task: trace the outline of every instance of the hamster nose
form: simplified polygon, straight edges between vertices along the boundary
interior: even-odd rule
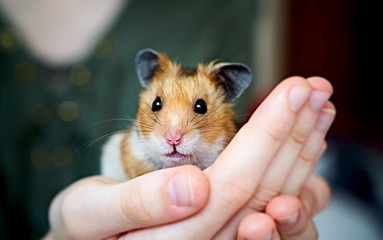
[[[180,129],[169,129],[165,134],[165,136],[166,140],[169,145],[176,146],[180,144],[182,140],[183,134]]]

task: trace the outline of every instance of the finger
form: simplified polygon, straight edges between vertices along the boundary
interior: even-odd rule
[[[311,239],[317,239],[318,235],[315,224],[313,222],[311,217],[309,216],[308,209],[304,207],[301,203],[298,198],[291,196],[286,195],[275,198],[268,204],[266,209],[266,213],[275,220],[279,235],[280,235],[281,239],[288,240],[295,240],[302,239],[300,240]]]
[[[211,207],[214,212],[223,212],[221,219],[223,224],[228,221],[230,217],[246,204],[254,192],[260,182],[265,171],[276,153],[288,137],[289,133],[294,125],[300,110],[307,100],[311,91],[311,87],[305,79],[298,77],[292,77],[279,85],[261,105],[246,124],[240,130],[216,162],[206,171],[211,185]],[[209,216],[209,221],[213,220],[213,216]]]
[[[55,210],[60,211],[63,226],[66,226],[66,232],[74,238],[79,239],[100,239],[113,236],[119,233],[129,231],[135,229],[163,224],[179,220],[191,215],[201,209],[208,197],[208,183],[203,173],[197,168],[193,166],[184,166],[180,167],[153,172],[123,183],[115,184],[108,181],[103,177],[90,178],[77,185],[66,194],[62,200],[62,206]]]
[[[311,91],[311,87],[305,79],[297,77],[293,77],[281,83],[261,105],[253,115],[247,124],[243,126],[216,162],[206,171],[212,186],[216,186],[216,192],[227,192],[226,201],[232,203],[236,200],[232,190],[245,192],[251,195],[246,198],[247,201],[261,181],[265,172],[274,156],[279,150],[286,140],[297,119],[300,109],[307,99]],[[243,204],[243,200],[236,206]]]
[[[316,175],[312,175],[304,186],[300,195],[299,198],[285,195],[274,198],[267,206],[266,213],[275,220],[278,231],[282,239],[290,240],[303,239],[317,239],[317,231],[314,223],[311,218],[318,212],[323,210],[328,204],[330,200],[330,190],[328,184],[321,178]]]
[[[325,106],[321,110],[318,118],[315,122],[315,126],[314,128],[306,140],[293,167],[288,176],[281,191],[282,194],[287,194],[296,196],[299,192],[301,187],[305,180],[308,174],[323,153],[325,147],[322,144],[327,133],[331,125],[334,120],[336,112],[334,105],[330,102],[326,102]],[[313,85],[317,84],[320,83],[319,79],[315,78]]]
[[[310,166],[318,154],[328,128],[329,127],[322,127],[324,121],[317,122],[320,120],[327,120],[326,124],[330,125],[333,119],[334,114],[327,113],[320,115],[321,108],[323,107],[331,95],[333,91],[329,82],[322,78],[317,78],[311,83],[313,90],[310,96],[310,99],[301,110],[293,128],[288,137],[279,150],[270,164],[261,182],[249,204],[252,208],[258,211],[263,211],[267,203],[274,197],[280,194],[280,192],[291,194],[296,193],[292,191],[301,188],[303,178],[299,176],[306,176],[309,170],[301,166],[305,163]],[[316,121],[320,127],[315,128]],[[290,183],[286,185],[286,180]],[[320,116],[325,115],[325,117]]]
[[[324,210],[328,205],[330,201],[331,197],[331,190],[327,182],[321,177],[315,174],[311,174],[303,186],[299,197],[307,206],[309,210],[310,215],[313,216],[318,213]]]
[[[287,194],[297,196],[300,190],[302,185],[306,179],[308,174],[313,168],[323,154],[327,146],[324,141],[326,135],[335,117],[335,109],[332,103],[328,102],[325,107],[321,112],[314,129],[310,134],[297,159],[285,182],[280,194]]]
[[[280,239],[276,231],[276,226],[274,221],[271,217],[266,214],[262,213],[255,212],[244,217],[240,223],[238,228],[237,239],[242,240],[275,240]]]
[[[252,197],[247,203],[245,208],[238,212],[230,221],[221,231],[220,235],[226,236],[227,232],[231,232],[237,228],[239,222],[246,214],[248,208],[252,209],[259,212],[264,211],[264,208],[271,199],[280,194],[291,171],[294,168],[299,155],[307,140],[309,140],[315,128],[314,127],[319,115],[320,109],[326,102],[331,95],[333,90],[329,82],[322,78],[317,78],[317,80],[310,84],[314,90],[310,96],[310,100],[305,104],[298,114],[297,119],[292,129],[288,134],[288,136],[279,149],[268,167],[260,183]],[[321,146],[325,135],[325,131],[321,131],[320,137],[315,139],[318,142],[310,144],[315,146],[313,147]],[[307,176],[309,169],[303,169],[299,168],[298,175]],[[319,153],[315,153],[306,161],[314,162]],[[297,185],[289,186],[291,190],[300,189],[302,182]],[[291,182],[298,184],[297,181],[302,179],[298,178],[298,180]]]
[[[156,236],[155,240],[162,237],[175,238],[187,232],[187,239],[211,239],[228,221],[249,199],[253,194],[263,175],[265,170],[282,144],[284,143],[294,125],[299,111],[308,99],[311,91],[311,86],[305,79],[298,77],[292,77],[279,84],[252,116],[248,123],[243,126],[234,138],[212,166],[205,170],[210,183],[210,197],[203,211],[193,217],[186,220],[167,227],[151,229],[147,229],[140,234],[135,233],[136,237],[140,236],[144,238],[146,233],[151,236]],[[235,232],[226,239],[230,239],[236,236]]]

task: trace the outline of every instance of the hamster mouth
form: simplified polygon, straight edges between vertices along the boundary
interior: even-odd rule
[[[166,154],[166,157],[172,158],[173,160],[182,159],[186,157],[188,155],[183,154],[178,151],[177,152],[177,148],[174,144],[173,149],[174,150],[170,153]]]
[[[180,153],[176,150],[174,150],[174,151],[168,154],[166,154],[167,157],[174,158],[183,158],[187,156],[185,155]]]

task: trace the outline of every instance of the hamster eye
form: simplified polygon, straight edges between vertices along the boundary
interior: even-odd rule
[[[157,96],[157,98],[153,101],[152,106],[152,111],[154,112],[158,111],[162,109],[162,105],[161,98]]]
[[[206,103],[203,99],[198,99],[195,104],[194,109],[195,112],[199,114],[205,114],[207,112],[207,108]]]

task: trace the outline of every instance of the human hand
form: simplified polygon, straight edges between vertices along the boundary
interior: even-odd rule
[[[316,120],[320,107],[311,113],[304,110],[310,101],[311,85],[304,79],[292,78],[279,85],[261,106],[212,167],[208,168],[205,172],[207,179],[196,169],[190,166],[158,171],[118,185],[114,180],[100,177],[88,179],[74,185],[58,196],[52,205],[50,213],[53,236],[60,238],[98,239],[110,237],[114,238],[123,237],[127,239],[209,239],[214,237],[228,239],[235,238],[238,229],[238,237],[247,237],[246,224],[251,223],[251,217],[258,212],[249,199],[259,199],[262,195],[262,186],[268,187],[269,176],[266,172],[280,171],[287,176],[277,175],[291,183],[277,188],[289,189],[289,185],[295,185],[289,191],[297,191],[303,183],[309,168],[304,168],[297,172],[300,177],[291,179],[288,174],[299,166],[299,158],[297,152],[308,139],[312,139],[311,135],[318,135],[309,146],[322,146],[325,129],[318,131],[306,126],[303,120]],[[278,217],[272,203],[283,198],[277,197],[267,205],[269,200],[279,194],[266,195],[269,199],[255,206],[264,208],[267,204],[266,213],[277,222],[278,231],[282,237],[288,236],[296,230],[302,228],[312,232],[310,216],[299,220],[305,224],[281,227],[278,223]],[[175,200],[187,199],[188,206],[174,207],[169,200],[169,182],[176,173],[171,171],[185,172],[189,183],[179,189],[189,189],[179,196],[188,196]],[[306,96],[300,96],[301,104],[296,102],[293,109],[287,106],[287,99],[293,85],[308,88]],[[295,146],[294,151],[290,151],[291,138],[302,126],[306,135]],[[289,165],[275,166],[281,151],[288,160]],[[323,79],[312,83],[314,88],[324,89],[321,85],[327,85]],[[311,150],[317,154],[306,158],[309,167],[320,151]],[[294,210],[294,201],[300,202],[296,199],[292,201],[281,201]],[[200,210],[204,206],[203,210],[189,218],[185,218]],[[320,139],[320,144],[314,144],[315,139]],[[208,185],[211,189],[209,197]],[[319,196],[314,195],[314,200]]]
[[[56,196],[50,207],[49,216],[51,230],[44,239],[48,240],[53,239],[117,239],[125,233],[139,229],[166,224],[179,220],[192,215],[202,208],[206,202],[209,195],[209,185],[206,178],[199,168],[193,166],[180,166],[180,167],[161,170],[150,173],[122,183],[114,179],[103,176],[88,177],[73,184]]]
[[[275,197],[267,204],[265,212],[254,212],[244,217],[241,221],[238,230],[238,240],[246,239],[259,240],[269,239],[270,240],[282,239],[287,240],[303,240],[318,239],[318,233],[315,224],[312,219],[315,214],[323,210],[328,204],[330,200],[330,190],[326,181],[314,174],[307,181],[302,188],[301,194],[297,197],[289,195],[284,195]]]
[[[313,207],[303,197],[299,198],[290,197],[284,202],[288,210],[302,210],[297,222],[284,226],[277,222],[287,217],[286,212],[279,212],[274,203],[284,198],[276,196],[282,194],[297,195],[303,187],[313,192],[313,187],[321,185],[320,193],[310,195],[318,204],[318,210],[322,209],[329,200],[329,191],[324,182],[305,186],[303,185],[326,147],[324,138],[335,116],[335,109],[332,103],[328,101],[333,91],[331,86],[327,80],[317,77],[306,79],[294,77],[280,83],[256,111],[247,124],[243,126],[228,146],[212,166],[204,171],[210,183],[210,198],[202,211],[189,218],[170,225],[146,229],[129,234],[126,239],[140,239],[150,236],[154,239],[177,239],[181,235],[185,239],[234,239],[238,237],[247,237],[257,239],[258,235],[250,235],[246,230],[249,226],[248,216],[253,216],[266,210],[270,220],[276,220],[277,224],[268,230],[268,234],[272,234],[272,239],[315,239],[316,235],[315,226],[312,222],[312,217],[308,211]]]
[[[116,187],[117,182],[113,179],[99,176],[87,178],[74,184],[57,196],[51,208],[50,216],[52,230],[44,239],[116,239],[130,229],[152,226],[162,223],[168,223],[192,214],[193,210],[198,211],[199,205],[205,201],[204,197],[208,196],[205,187],[204,177],[199,178],[198,169],[196,176],[193,168],[188,170],[189,165],[179,171],[165,173],[150,178],[158,180],[162,179],[169,180],[178,174],[190,171],[190,177],[196,182],[190,185],[192,193],[202,194],[196,196],[188,209],[177,210],[177,206],[172,206],[164,189],[164,193],[159,196],[152,194],[151,198],[146,197],[149,192],[153,193],[151,184],[147,185],[148,179],[140,181],[137,187],[134,183],[131,187],[124,186],[127,182]],[[329,191],[327,183],[317,177],[312,177],[304,186],[300,199],[289,196],[282,196],[272,199],[266,209],[266,213],[256,213],[247,215],[241,222],[238,231],[238,239],[263,239],[270,234],[274,234],[274,239],[278,236],[276,231],[278,230],[282,239],[313,239],[317,233],[311,217],[316,213],[321,211],[327,204],[329,200]],[[125,210],[121,203],[126,200],[122,196],[128,196],[132,188],[140,191],[134,200],[130,201],[130,208]],[[116,198],[114,204],[110,201],[108,206],[99,195],[108,196],[107,188],[114,188]],[[161,211],[156,211],[149,199],[154,199]],[[292,216],[298,216],[296,222],[289,220]],[[187,200],[181,190],[182,201]],[[64,205],[63,201],[68,198],[69,202]],[[94,213],[94,209],[102,211]],[[180,183],[180,189],[185,189]],[[80,198],[87,195],[86,199]],[[112,214],[115,210],[117,214]],[[100,201],[94,202],[95,199]]]
[[[308,97],[304,96],[307,100],[301,105],[301,109],[296,112],[295,119],[291,122],[287,121],[289,112],[281,113],[279,118],[276,109],[269,110],[272,105],[268,102],[273,100],[273,94],[280,95],[278,88],[284,89],[287,85],[296,83],[299,88],[304,87],[298,83],[306,80],[296,77],[288,79],[277,87],[257,110],[253,115],[260,126],[266,117],[259,118],[262,112],[270,112],[274,114],[274,118],[270,117],[268,125],[262,124],[268,128],[268,135],[280,143],[279,149],[274,154],[262,177],[255,191],[244,207],[242,207],[219,234],[215,236],[218,239],[225,239],[229,232],[233,232],[237,228],[240,221],[247,215],[263,212],[274,208],[275,204],[268,208],[265,207],[272,199],[280,194],[291,195],[288,199],[292,200],[292,196],[297,196],[302,188],[315,192],[315,188],[321,189],[318,194],[314,195],[312,199],[317,199],[322,210],[326,206],[330,198],[329,189],[326,183],[318,180],[319,178],[311,175],[314,168],[326,148],[326,144],[324,138],[335,116],[335,106],[327,100],[331,95],[333,90],[329,82],[322,78],[318,77],[308,78],[306,82],[312,89]],[[287,231],[286,227],[281,228],[278,223],[277,226],[281,236],[275,230],[273,236],[277,239],[282,236],[284,240],[292,238],[286,238],[288,232],[294,232],[294,229],[302,229],[302,224],[291,224],[292,231]],[[310,233],[311,238],[307,238],[308,234],[302,235],[302,231],[298,234],[306,237],[300,238],[296,236],[292,239],[315,239],[316,231],[314,224],[304,225],[305,226],[314,226],[305,230]],[[302,186],[307,178],[312,179],[316,179],[318,181],[310,180],[311,185]],[[286,200],[284,205],[294,208],[294,204]],[[302,215],[309,215],[307,222],[312,222],[312,215],[303,213]],[[291,215],[290,217],[297,217],[297,215]],[[284,120],[288,122],[280,124]],[[278,197],[277,199],[287,199]],[[300,201],[305,201],[301,197]],[[300,97],[296,96],[295,100]],[[272,124],[276,124],[274,128]],[[284,139],[282,133],[284,131]],[[311,208],[307,207],[304,210]]]

